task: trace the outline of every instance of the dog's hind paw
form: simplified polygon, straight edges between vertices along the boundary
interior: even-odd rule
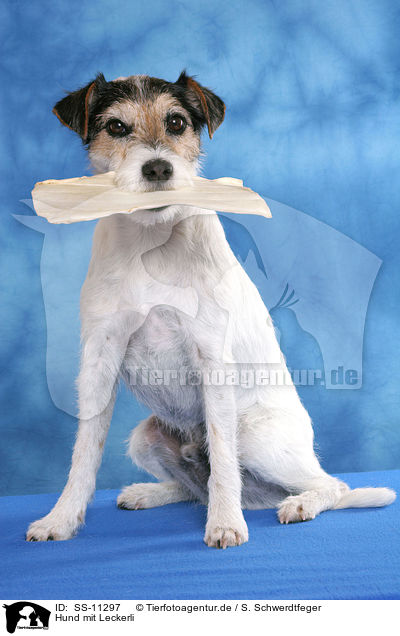
[[[117,507],[124,510],[138,510],[152,507],[152,483],[146,483],[142,484],[138,483],[124,488],[117,499]]]
[[[285,524],[310,520],[314,519],[320,510],[313,499],[300,494],[295,496],[289,496],[282,501],[278,507],[278,512],[277,512],[280,523]]]
[[[135,483],[123,489],[117,499],[117,505],[120,509],[133,510],[147,509],[181,501],[188,498],[182,494],[181,488],[174,482],[150,483]]]

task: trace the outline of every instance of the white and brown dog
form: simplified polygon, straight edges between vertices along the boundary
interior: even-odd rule
[[[120,509],[146,508],[193,499],[209,505],[204,541],[211,547],[238,546],[249,539],[242,508],[277,508],[281,523],[309,520],[327,509],[389,505],[396,493],[386,488],[349,489],[348,485],[326,474],[314,453],[312,425],[289,376],[268,312],[258,292],[229,247],[217,214],[187,206],[169,206],[127,215],[116,215],[100,220],[95,231],[91,263],[81,294],[82,344],[81,368],[78,381],[80,421],[68,482],[56,505],[47,516],[29,525],[27,540],[64,540],[72,537],[84,520],[87,505],[93,493],[119,381],[122,377],[142,403],[154,413],[132,431],[129,448],[131,458],[158,479],[159,483],[132,484],[124,489],[118,499]],[[175,83],[145,76],[133,76],[108,82],[102,76],[58,102],[54,110],[61,122],[79,134],[88,146],[91,161],[97,172],[115,171],[118,186],[130,190],[174,189],[181,184],[189,184],[198,170],[201,128],[207,126],[210,138],[224,119],[225,107],[221,99],[183,72]],[[250,388],[239,381],[243,372],[254,373],[257,379]],[[138,381],[138,371],[148,370],[154,381]],[[182,382],[182,370],[189,372],[190,380]]]

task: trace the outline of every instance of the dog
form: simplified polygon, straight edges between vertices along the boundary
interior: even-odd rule
[[[91,260],[81,295],[81,364],[78,378],[79,426],[67,484],[51,513],[28,526],[28,541],[63,540],[71,538],[84,521],[87,505],[95,489],[96,476],[110,423],[118,384],[122,378],[139,401],[150,408],[153,414],[134,428],[129,441],[129,454],[135,463],[158,479],[158,483],[135,483],[125,488],[117,498],[120,509],[141,509],[183,501],[198,501],[208,506],[204,541],[208,546],[224,548],[245,543],[249,535],[242,509],[277,508],[280,523],[307,521],[326,510],[350,507],[383,506],[392,503],[396,495],[388,488],[352,489],[323,470],[314,452],[312,424],[291,380],[267,310],[257,290],[231,251],[216,213],[188,206],[171,205],[128,215],[118,214],[99,220],[95,230]],[[211,138],[224,119],[225,105],[219,97],[183,71],[175,83],[141,75],[106,81],[103,75],[60,100],[53,110],[62,123],[80,135],[96,172],[114,171],[117,185],[125,190],[144,191],[172,189],[189,184],[199,170],[202,129],[206,127]],[[254,374],[257,381],[243,387],[242,374]]]

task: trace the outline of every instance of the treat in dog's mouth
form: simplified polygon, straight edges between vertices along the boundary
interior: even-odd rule
[[[50,223],[69,223],[92,220],[120,213],[130,214],[138,210],[145,210],[161,213],[172,206],[191,206],[199,209],[214,210],[244,214],[257,214],[267,217],[271,216],[268,206],[261,196],[244,186],[241,180],[226,177],[210,180],[200,177],[194,177],[190,187],[178,184],[176,189],[165,188],[142,191],[132,191],[126,188],[121,189],[115,181],[115,172],[97,174],[91,178],[87,176],[62,180],[51,180],[37,183],[32,193],[33,203],[37,214],[45,217]]]

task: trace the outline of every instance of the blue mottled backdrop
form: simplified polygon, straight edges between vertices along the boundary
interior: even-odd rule
[[[348,361],[359,371],[355,385],[341,388],[318,385],[298,388],[315,422],[317,448],[324,468],[333,472],[398,468],[400,464],[399,389],[399,257],[400,4],[393,0],[218,0],[168,2],[164,0],[35,1],[11,0],[0,4],[1,88],[1,294],[0,314],[1,396],[0,495],[61,490],[66,478],[76,426],[72,403],[71,377],[77,364],[78,329],[77,296],[87,262],[92,228],[86,224],[55,230],[40,224],[24,203],[35,181],[89,174],[86,156],[79,139],[61,125],[51,113],[52,105],[67,91],[87,83],[100,70],[108,79],[142,72],[174,81],[183,68],[220,94],[227,103],[227,118],[211,143],[205,139],[204,175],[211,178],[226,175],[237,177],[269,199],[275,217],[270,221],[223,217],[229,240],[268,302],[290,367],[318,369]],[[98,480],[98,487],[117,487],[140,477],[123,453],[128,430],[147,412],[121,391]]]

